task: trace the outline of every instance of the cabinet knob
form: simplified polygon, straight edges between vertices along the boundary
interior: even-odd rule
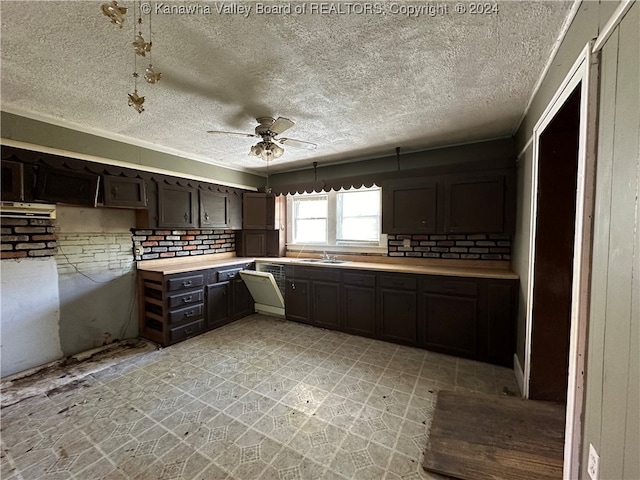
[[[205,213],[204,217],[205,221],[209,221],[210,216],[209,215],[209,214],[205,212]]]
[[[421,222],[423,225],[426,224],[426,220],[422,220]]]
[[[183,217],[186,224],[188,221],[188,217],[189,219],[188,213],[185,212],[184,217]]]
[[[118,195],[118,187],[114,186],[111,189],[112,198],[117,199]]]

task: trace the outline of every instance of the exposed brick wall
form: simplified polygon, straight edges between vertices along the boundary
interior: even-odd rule
[[[54,229],[53,220],[42,219],[2,218],[0,222],[1,233],[0,237],[1,259],[54,256],[56,252],[57,240]]]
[[[476,234],[472,235],[390,235],[388,237],[388,255],[395,257],[410,257],[481,260],[511,260],[511,235],[503,235]],[[411,242],[409,247],[402,246],[405,238]]]
[[[143,255],[135,257],[135,260],[142,260],[208,254],[231,252],[235,252],[235,232],[231,230],[137,230],[133,229],[133,248],[143,248]]]
[[[123,275],[131,271],[134,267],[131,245],[131,233],[66,233],[58,232],[58,251],[56,257],[59,275],[76,273],[76,268],[83,273],[104,273],[109,272]]]

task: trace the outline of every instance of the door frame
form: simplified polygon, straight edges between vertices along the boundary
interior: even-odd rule
[[[533,130],[533,150],[529,246],[525,350],[524,379],[524,397],[529,398],[533,320],[534,275],[535,271],[538,189],[538,177],[540,146],[540,137],[577,87],[581,88],[575,226],[568,378],[565,433],[563,477],[567,479],[576,478],[579,472],[581,449],[582,418],[584,395],[585,361],[587,345],[587,330],[590,298],[591,248],[593,229],[597,127],[597,110],[599,55],[592,52],[593,42],[589,42],[582,51],[540,117]]]

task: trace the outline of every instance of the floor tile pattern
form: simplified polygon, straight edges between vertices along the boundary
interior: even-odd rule
[[[362,479],[416,480],[437,478],[422,471],[421,458],[428,436],[436,393],[441,389],[474,391],[499,394],[518,391],[512,371],[508,369],[258,315],[252,316],[190,340],[119,363],[83,379],[79,387],[68,386],[18,403],[1,410],[1,449],[0,477],[4,480],[84,480],[171,479],[234,480]]]

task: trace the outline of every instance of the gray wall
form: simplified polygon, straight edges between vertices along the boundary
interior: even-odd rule
[[[516,155],[513,138],[506,138],[457,146],[439,148],[417,152],[407,153],[400,152],[400,169],[407,170],[467,162],[489,160],[512,160]],[[392,155],[374,159],[336,164],[323,167],[319,166],[317,170],[317,180],[324,180],[387,172],[395,172],[398,168],[397,155]],[[314,182],[314,171],[312,165],[307,169],[300,170],[272,175],[270,181],[271,186],[291,184]]]
[[[640,242],[638,210],[640,155],[639,70],[640,56],[639,7],[636,2],[602,50],[596,188],[590,312],[588,336],[584,423],[585,428],[582,439],[583,457],[580,478],[589,479],[586,469],[589,444],[593,444],[600,456],[600,479],[640,479],[639,455],[640,447],[640,378],[638,353],[640,332]],[[533,127],[568,71],[588,41],[596,37],[617,6],[619,2],[590,2],[583,2],[517,136],[517,146],[520,151],[532,135]],[[521,275],[521,293],[518,344],[518,354],[521,361],[524,357],[524,327],[525,301],[530,210],[532,150],[530,146],[519,159],[518,222],[514,245],[513,269]]]
[[[583,465],[587,464],[589,443],[593,444],[600,456],[600,479],[640,479],[640,218],[638,198],[640,194],[640,4],[635,3],[602,50],[597,179],[595,202],[590,324],[587,363],[586,404]]]
[[[2,111],[0,119],[2,138],[14,140],[103,158],[107,160],[115,160],[128,163],[131,168],[139,168],[144,171],[147,167],[161,169],[174,172],[176,176],[189,175],[206,178],[213,183],[252,187],[260,187],[265,185],[265,178],[248,173],[229,169],[214,165],[132,145],[91,134],[81,132],[9,113]]]

